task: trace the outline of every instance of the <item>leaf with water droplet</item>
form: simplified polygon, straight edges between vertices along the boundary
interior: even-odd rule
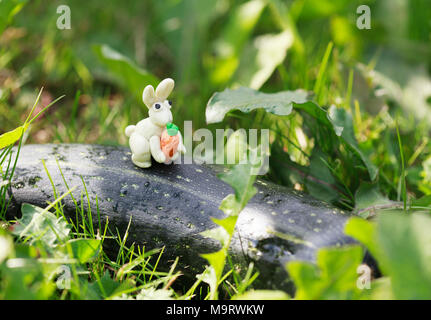
[[[306,103],[308,94],[305,90],[285,91],[275,93],[263,93],[256,90],[244,87],[239,88],[234,90],[227,89],[222,92],[217,92],[212,96],[207,105],[206,112],[206,120],[208,124],[213,123],[221,122],[226,114],[233,110],[238,110],[247,113],[257,109],[262,108],[271,113],[284,116],[291,114],[293,103]]]

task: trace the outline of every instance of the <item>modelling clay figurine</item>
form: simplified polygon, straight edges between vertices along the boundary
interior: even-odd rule
[[[126,136],[130,138],[129,143],[132,153],[132,162],[137,166],[143,168],[151,167],[151,155],[156,162],[168,164],[177,159],[180,153],[185,153],[186,150],[182,142],[181,134],[178,131],[178,127],[172,124],[171,101],[166,100],[174,87],[174,79],[167,78],[160,82],[155,91],[151,85],[146,86],[143,92],[143,101],[149,110],[149,117],[142,120],[135,125],[128,126],[125,130]]]

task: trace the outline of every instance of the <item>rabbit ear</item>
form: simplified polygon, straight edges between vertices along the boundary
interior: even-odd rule
[[[160,83],[157,87],[155,93],[156,97],[159,101],[163,101],[166,100],[169,95],[172,91],[174,87],[174,80],[170,78],[167,78],[160,82]]]
[[[147,85],[143,91],[143,101],[148,108],[151,108],[156,99],[154,89],[152,85]]]

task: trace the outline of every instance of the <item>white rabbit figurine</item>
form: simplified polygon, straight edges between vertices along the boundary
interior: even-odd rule
[[[143,168],[147,168],[151,166],[151,155],[156,162],[169,164],[177,159],[180,153],[186,153],[180,133],[178,133],[180,138],[178,147],[176,152],[169,160],[161,149],[160,138],[167,124],[173,121],[171,110],[171,102],[166,99],[172,91],[174,87],[174,79],[167,78],[160,82],[155,91],[152,85],[147,85],[143,91],[143,101],[149,110],[149,117],[140,121],[135,125],[129,125],[125,130],[126,136],[130,138],[129,143],[132,153],[132,162],[137,166]]]

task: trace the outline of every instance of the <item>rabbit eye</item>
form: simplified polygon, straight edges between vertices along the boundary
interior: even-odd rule
[[[172,101],[170,100],[168,100],[169,105],[173,106],[172,105]]]
[[[154,105],[155,109],[160,109],[161,105],[157,103]]]

